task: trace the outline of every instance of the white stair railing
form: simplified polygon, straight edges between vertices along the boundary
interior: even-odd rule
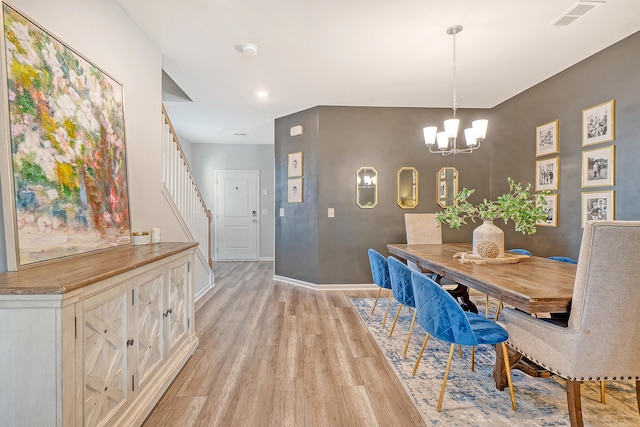
[[[212,265],[211,248],[211,231],[212,215],[205,202],[194,179],[176,133],[172,126],[167,113],[163,105],[162,109],[164,126],[163,135],[163,191],[167,193],[173,203],[173,207],[181,221],[185,230],[191,239],[199,243],[198,249],[199,255],[211,269]]]

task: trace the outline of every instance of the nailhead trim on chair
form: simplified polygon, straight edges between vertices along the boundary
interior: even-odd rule
[[[545,369],[559,376],[570,380],[577,381],[577,377],[565,377],[558,371],[552,368],[545,365],[536,359],[533,358],[523,352],[517,347],[511,344],[507,341],[508,345],[520,353],[525,357],[533,361],[540,366]],[[598,381],[605,380],[609,380],[609,377],[605,376],[603,377],[596,377],[595,380]],[[623,376],[619,377],[612,377],[611,380],[623,380],[626,378]],[[634,377],[633,376],[629,376],[628,379],[633,381]],[[640,380],[640,376],[636,376],[634,380]],[[593,377],[589,377],[587,381],[593,381]],[[580,381],[584,381],[586,379],[581,376]]]

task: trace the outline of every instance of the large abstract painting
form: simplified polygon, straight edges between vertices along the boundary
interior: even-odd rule
[[[3,2],[5,58],[13,185],[14,212],[19,266],[70,256],[130,243],[130,225],[126,167],[123,98],[121,85],[66,45]]]

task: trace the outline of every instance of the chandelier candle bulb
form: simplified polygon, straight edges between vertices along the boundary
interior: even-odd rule
[[[448,144],[448,140],[446,132],[438,132],[437,135],[437,145],[439,150],[443,150],[447,148]]]
[[[437,127],[433,126],[429,126],[431,127],[427,127],[423,128],[424,137],[426,146],[430,146],[432,145],[436,142]]]
[[[469,147],[475,147],[477,144],[477,136],[476,131],[472,128],[468,128],[464,131],[465,135],[466,145]]]

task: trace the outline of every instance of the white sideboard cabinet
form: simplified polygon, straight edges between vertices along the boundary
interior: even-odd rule
[[[0,426],[136,426],[141,424],[199,344],[194,332],[193,262],[196,243],[162,243],[151,245],[122,247],[53,264],[0,274],[0,384]]]

